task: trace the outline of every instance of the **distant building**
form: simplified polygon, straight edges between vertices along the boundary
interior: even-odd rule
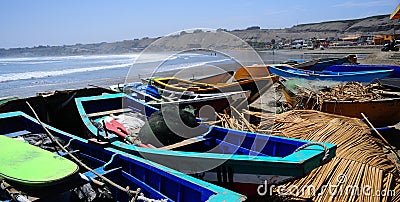
[[[362,35],[361,34],[358,34],[354,35],[348,35],[342,38],[342,41],[350,42],[354,42],[358,43],[359,42]]]
[[[395,35],[391,34],[392,35],[386,34],[382,34],[380,35],[375,35],[373,41],[374,41],[374,45],[384,45],[384,44],[389,42],[390,41],[396,40],[400,39],[400,34],[393,34]]]

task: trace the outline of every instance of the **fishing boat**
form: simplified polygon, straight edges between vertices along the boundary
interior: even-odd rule
[[[190,81],[197,82],[212,84],[220,83],[224,83],[231,79],[234,74],[234,71],[224,71],[224,72],[211,75],[199,78],[191,78]],[[128,86],[132,85],[132,83],[128,83],[124,84],[118,84],[109,86],[110,89],[116,92],[123,92],[123,89]],[[144,84],[148,84],[150,80],[149,78],[144,78],[142,80]]]
[[[393,92],[384,90],[379,90],[379,94],[385,98],[380,99],[376,99],[363,101],[339,100],[328,100],[319,98],[319,101],[315,96],[297,95],[288,89],[281,83],[282,91],[287,103],[288,103],[292,106],[296,106],[302,109],[312,109],[317,110],[328,113],[342,115],[342,116],[353,117],[363,119],[362,112],[367,116],[369,121],[375,126],[380,127],[390,126],[396,124],[400,122],[400,113],[398,113],[400,110],[400,93]]]
[[[6,97],[1,97],[0,100],[0,106],[7,103],[8,102],[14,100],[21,99],[17,96],[8,96]]]
[[[32,194],[34,198],[39,193],[44,192],[44,199],[58,200],[70,197],[64,189],[72,189],[71,185],[81,185],[89,182],[107,190],[112,193],[113,201],[129,201],[136,196],[137,200],[148,201],[156,200],[163,201],[244,201],[246,197],[226,189],[219,187],[158,164],[111,148],[103,148],[96,145],[89,144],[87,140],[72,135],[45,124],[41,125],[37,120],[21,112],[0,113],[0,141],[1,145],[0,151],[4,151],[7,146],[12,150],[11,146],[17,145],[22,148],[26,145],[33,146],[19,141],[23,140],[31,142],[32,137],[38,136],[39,141],[35,145],[45,148],[53,148],[57,147],[48,139],[43,126],[59,141],[68,152],[59,151],[49,152],[50,159],[41,156],[41,172],[25,166],[25,171],[20,168],[26,159],[16,159],[19,163],[12,165],[2,161],[0,168],[0,176],[10,185],[7,189],[13,187],[13,194],[20,194],[20,197],[26,197],[26,193]],[[53,173],[51,169],[72,175],[77,173],[78,168],[81,173],[78,177],[64,181],[63,186],[56,184],[46,176],[38,177],[42,172]],[[84,169],[82,166],[78,167],[75,163],[65,160],[63,167],[55,168],[61,164],[50,165],[57,159],[64,159],[70,154],[74,155],[93,170]],[[31,148],[30,160],[28,166],[32,166],[41,149],[36,146],[36,150]],[[18,157],[18,153],[8,153],[0,152],[0,159],[7,158],[11,162],[13,157]],[[96,173],[102,175],[118,185],[122,190],[109,182],[99,178]],[[141,194],[137,195],[133,193],[139,187]],[[59,193],[63,194],[57,199],[52,197]],[[62,190],[54,192],[53,185]],[[19,173],[10,173],[16,169]],[[40,181],[43,177],[47,181]],[[23,195],[17,191],[24,191]],[[127,193],[130,189],[131,194]]]
[[[234,74],[234,71],[224,71],[224,72],[212,75],[199,78],[191,79],[191,81],[196,82],[212,84],[223,83],[227,82],[230,78],[231,79]]]
[[[360,102],[354,101],[338,101],[324,100],[321,107],[317,109],[323,112],[341,115],[349,117],[353,117],[363,119],[361,113],[364,113],[368,118],[368,119],[374,126],[379,127],[391,126],[400,122],[400,97],[395,98],[387,98],[383,99]],[[316,98],[302,97],[297,101],[303,104],[301,105],[306,109],[315,109],[316,104]]]
[[[348,56],[341,58],[327,58],[319,59],[319,61],[313,65],[301,67],[304,69],[314,71],[322,71],[328,67],[334,65],[349,64],[353,64],[357,63],[357,59],[356,55],[348,55]]]
[[[390,88],[395,90],[400,91],[400,78],[383,78],[385,79],[380,79],[379,82],[385,87]]]
[[[290,59],[287,61],[283,63],[286,64],[290,65],[295,68],[302,69],[307,69],[312,66],[319,62],[319,59],[311,60],[307,61],[309,60],[299,59]]]
[[[152,79],[151,84],[164,89],[175,91],[182,91],[180,92],[188,91],[192,91],[201,94],[217,93],[226,92],[249,91],[251,92],[247,100],[249,104],[250,104],[260,97],[260,95],[267,91],[271,87],[273,83],[280,78],[276,76],[270,76],[269,72],[265,73],[262,77],[240,77],[236,76],[238,72],[236,72],[234,76],[235,80],[231,83],[224,83],[210,84],[206,83],[194,82],[174,77],[156,78]],[[243,67],[241,71],[247,71],[248,67]],[[249,72],[247,75],[251,75]]]
[[[129,84],[125,84],[122,91],[125,93],[130,95],[136,99],[143,100],[148,104],[159,109],[164,105],[177,105],[181,108],[185,108],[189,106],[193,107],[197,116],[202,107],[207,106],[212,107],[215,112],[222,112],[227,109],[231,106],[238,108],[243,108],[247,103],[246,101],[250,94],[250,92],[242,91],[236,92],[232,92],[209,94],[200,94],[189,91],[184,92],[174,91],[158,88],[154,86],[140,83],[140,82]]]
[[[389,76],[394,72],[391,69],[385,70],[358,71],[352,72],[343,72],[321,71],[316,71],[302,70],[294,68],[288,65],[269,65],[268,67],[271,73],[284,77],[290,77],[301,78],[311,80],[320,80],[343,81],[349,81],[366,82],[370,82],[375,79],[379,79],[384,78]]]
[[[247,195],[256,195],[257,186],[266,182],[270,184],[280,183],[284,181],[302,176],[324,163],[335,155],[336,146],[328,143],[318,143],[296,139],[287,138],[241,131],[214,126],[201,125],[186,130],[192,137],[174,144],[156,148],[150,147],[146,148],[133,144],[127,143],[125,138],[106,130],[102,130],[95,126],[94,121],[100,117],[113,113],[114,115],[128,111],[139,113],[147,117],[159,110],[125,94],[110,94],[98,96],[75,98],[78,111],[86,128],[89,138],[102,139],[110,143],[110,147],[143,157],[147,159],[186,173],[198,174],[202,179],[210,181]]]
[[[393,70],[393,73],[387,77],[396,78],[400,78],[400,66],[386,65],[381,65],[361,64],[356,64],[350,65],[346,64],[348,65],[335,65],[328,67],[325,69],[326,71],[339,72],[352,72],[365,71],[384,70]]]

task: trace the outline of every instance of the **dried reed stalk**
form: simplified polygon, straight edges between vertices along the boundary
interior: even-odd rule
[[[310,101],[315,100],[312,104],[312,109],[316,109],[321,111],[324,101],[350,101],[365,102],[385,98],[380,94],[376,91],[383,86],[379,83],[370,84],[365,86],[358,82],[347,82],[347,83],[330,88],[329,91],[321,91],[317,92],[313,89],[309,90],[298,88],[300,92],[300,97],[307,97],[306,106]],[[296,108],[301,108],[301,106],[296,106]],[[301,104],[300,101],[296,103]]]
[[[309,110],[295,110],[277,115],[274,121],[274,126],[267,131],[251,124],[241,128],[235,127],[235,129],[241,129],[245,130],[256,129],[259,133],[268,132],[274,132],[269,134],[315,141],[332,143],[337,145],[336,157],[327,163],[315,169],[305,176],[301,178],[293,180],[284,184],[286,187],[295,186],[300,187],[311,186],[315,187],[318,193],[299,193],[292,198],[295,199],[310,199],[314,201],[400,201],[400,183],[399,172],[395,163],[387,157],[382,148],[384,143],[379,139],[372,136],[367,125],[358,119],[352,118]],[[333,195],[328,191],[320,192],[323,186],[336,185],[345,189],[351,186],[362,188],[367,186],[371,186],[371,192],[375,193],[379,190],[389,191],[394,190],[395,195],[391,196],[375,196],[362,194],[348,194],[344,193]],[[256,116],[270,121],[273,117],[257,112],[243,111],[244,113]],[[232,126],[232,120],[218,114],[222,122],[230,122],[223,125]],[[345,174],[346,178],[344,182],[338,183],[338,177]],[[244,116],[242,114],[237,121],[241,122]],[[346,89],[339,89],[338,92],[343,93]],[[368,93],[367,91],[361,90],[362,93]]]

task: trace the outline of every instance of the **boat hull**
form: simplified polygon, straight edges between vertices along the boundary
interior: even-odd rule
[[[313,65],[308,67],[307,69],[313,71],[322,71],[328,67],[334,65],[340,65],[344,63],[351,63],[351,60],[350,62],[349,57],[346,57],[342,58],[335,58],[329,59],[331,58],[325,59],[321,59],[320,61]]]
[[[387,77],[394,78],[400,78],[400,66],[380,65],[369,65],[357,64],[359,65],[354,64],[352,65],[334,65],[326,68],[325,70],[331,71],[334,72],[350,72],[365,71],[384,70],[393,70],[393,73]]]
[[[396,90],[396,91],[400,91],[400,78],[387,78],[379,80],[381,84],[385,87]]]
[[[385,78],[389,76],[393,73],[393,70],[377,70],[373,71],[351,72],[327,72],[329,71],[316,72],[292,68],[285,66],[269,66],[271,73],[284,77],[289,77],[300,78],[310,80],[320,80],[343,81],[369,82],[375,80],[373,79],[378,79]]]
[[[224,72],[217,74],[201,78],[195,79],[191,80],[195,82],[207,83],[211,84],[224,83],[231,79],[234,73],[233,71],[228,71]]]
[[[335,114],[362,119],[361,113],[364,113],[372,124],[377,127],[388,126],[396,124],[400,121],[400,98],[384,99],[364,102],[342,101],[324,101],[321,108],[317,108],[314,104],[315,104],[315,100],[307,97],[301,97],[300,101],[305,109],[314,109],[319,110],[323,112]]]

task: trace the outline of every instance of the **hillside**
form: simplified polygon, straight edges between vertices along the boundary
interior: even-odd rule
[[[231,33],[247,41],[262,41],[267,42],[273,39],[278,40],[283,38],[288,40],[301,39],[299,38],[305,39],[314,37],[319,38],[342,38],[347,35],[361,34],[365,35],[386,34],[392,34],[395,30],[398,34],[400,31],[400,25],[399,20],[390,20],[387,14],[359,19],[349,20],[331,21],[318,23],[302,24],[284,29],[271,29],[249,30],[232,31]]]
[[[268,42],[272,40],[289,42],[296,39],[305,39],[314,37],[319,38],[324,38],[336,40],[347,35],[361,34],[365,35],[384,34],[400,33],[400,20],[390,20],[388,15],[380,15],[360,19],[348,20],[342,20],[316,23],[302,24],[294,26],[290,28],[280,29],[260,29],[256,26],[243,30],[228,31],[247,42],[263,43]],[[58,46],[42,46],[27,48],[0,49],[0,57],[42,56],[73,55],[104,54],[118,54],[123,53],[138,52],[142,50],[158,38],[146,38],[108,43],[105,42],[93,44],[81,44]],[[196,45],[195,41],[204,41],[205,34],[201,33],[195,33],[191,34],[182,34],[178,36],[169,37],[161,44],[157,44],[159,48],[174,50],[180,50],[188,48],[188,44]],[[214,40],[210,37],[207,39],[210,43],[214,43],[214,47],[225,47],[226,41]]]

